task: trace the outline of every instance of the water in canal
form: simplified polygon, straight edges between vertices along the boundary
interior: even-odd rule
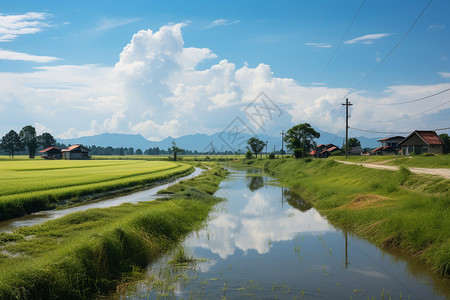
[[[79,205],[52,210],[36,212],[25,216],[0,222],[0,232],[12,232],[19,227],[39,225],[46,221],[59,218],[74,212],[83,211],[94,208],[105,208],[120,205],[124,203],[135,203],[143,201],[151,201],[162,197],[165,195],[157,194],[158,192],[182,180],[193,178],[199,175],[203,172],[200,168],[195,168],[195,171],[187,175],[180,177],[169,178],[163,183],[141,191],[99,200],[86,203]]]
[[[388,254],[369,243],[332,226],[312,207],[288,189],[278,186],[275,181],[256,170],[233,171],[228,180],[222,182],[216,195],[227,199],[217,207],[203,230],[191,234],[183,243],[184,247],[197,261],[184,267],[175,267],[167,263],[172,257],[168,255],[148,268],[148,278],[124,297],[131,299],[181,298],[188,299],[236,299],[240,298],[273,299],[443,299],[450,296],[448,283],[438,279],[434,280],[419,266],[402,258]]]

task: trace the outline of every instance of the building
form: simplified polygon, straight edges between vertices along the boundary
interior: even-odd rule
[[[89,152],[90,150],[85,147],[81,145],[74,145],[62,150],[61,151],[63,155],[66,160],[79,160],[90,159]]]
[[[381,142],[381,147],[391,147],[394,149],[400,150],[401,146],[400,148],[399,143],[405,139],[405,137],[401,136],[392,136],[394,137],[390,137],[379,139],[378,142]]]
[[[394,148],[390,146],[386,146],[384,147],[379,147],[371,151],[371,155],[397,155],[399,151],[399,150]]]
[[[401,151],[403,155],[420,154],[424,153],[439,154],[443,154],[443,146],[444,144],[440,137],[437,135],[435,131],[422,131],[416,130],[409,135],[402,141],[398,144],[401,146]]]
[[[365,151],[364,150],[361,146],[357,146],[349,148],[349,150],[348,154],[351,155],[363,155],[361,154]]]
[[[319,157],[322,158],[327,158],[334,152],[339,150],[339,148],[333,144],[327,144],[322,148],[323,150],[319,153]]]
[[[41,158],[48,159],[62,159],[63,156],[60,148],[53,147],[49,147],[38,152],[41,153]]]

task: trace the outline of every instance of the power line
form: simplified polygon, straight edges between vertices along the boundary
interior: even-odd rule
[[[363,103],[373,105],[397,105],[411,103],[421,101],[435,96],[446,92],[450,91],[450,88],[444,90],[427,96],[417,99],[402,102],[392,103],[379,103],[361,102]]]
[[[425,12],[433,0],[429,0],[427,4],[412,24],[408,30],[396,44],[379,62],[374,68],[357,83],[352,89],[353,90],[357,88],[360,85],[370,76],[383,64],[386,60],[398,47],[413,29],[419,20]],[[344,98],[351,94],[349,91],[344,97]]]
[[[317,82],[319,82],[325,71],[334,57],[338,49],[342,43],[349,30],[354,22],[361,9],[365,2],[365,0],[363,0],[361,4],[355,14],[351,22],[347,28],[344,34],[336,47],[333,52],[332,55],[322,71],[319,76]]]
[[[391,120],[373,121],[364,121],[367,122],[377,122],[377,123],[381,122],[386,123],[393,122],[401,120],[406,119],[420,115],[428,112],[445,105],[446,104],[450,102],[450,100],[447,101],[434,107],[418,113],[412,115],[408,115],[404,117],[396,119]]]
[[[348,127],[351,129],[364,132],[372,133],[389,134],[409,134],[413,131],[403,132],[394,132],[376,131],[368,130],[351,127]],[[446,127],[448,128],[430,129],[426,129],[429,131],[441,131],[450,129],[450,127]]]

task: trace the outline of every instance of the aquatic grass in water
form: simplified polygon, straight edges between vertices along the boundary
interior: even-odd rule
[[[95,209],[71,214],[56,220],[46,222],[38,226],[20,228],[14,234],[4,234],[0,236],[1,245],[19,256],[15,257],[9,256],[0,258],[0,299],[56,298],[69,299],[80,299],[91,298],[109,291],[118,285],[125,286],[124,278],[135,278],[137,272],[170,248],[190,231],[201,227],[213,205],[221,200],[197,189],[191,198],[186,194],[177,194],[172,200],[145,202],[137,204],[126,204],[105,209]],[[192,189],[196,189],[194,180]]]

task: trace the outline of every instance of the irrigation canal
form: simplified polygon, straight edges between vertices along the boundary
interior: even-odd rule
[[[62,209],[43,211],[38,212],[19,218],[17,218],[0,222],[0,232],[11,232],[19,227],[37,225],[46,221],[59,218],[73,212],[82,211],[93,208],[103,208],[117,206],[123,203],[136,203],[142,201],[148,201],[163,197],[164,196],[156,193],[160,190],[165,189],[169,186],[183,180],[195,177],[202,173],[202,169],[196,167],[194,172],[188,175],[170,180],[163,184],[155,186],[151,188],[140,191],[119,196],[96,201],[80,205]]]
[[[228,199],[218,205],[204,229],[193,233],[184,241],[183,246],[190,255],[196,258],[196,262],[183,267],[167,264],[173,254],[169,254],[147,268],[148,278],[137,285],[135,289],[122,296],[128,299],[155,299],[159,298],[194,299],[236,299],[241,298],[272,299],[445,299],[450,296],[450,282],[431,277],[421,266],[398,255],[389,254],[364,240],[332,226],[310,205],[288,189],[279,186],[275,180],[255,170],[233,171],[227,180],[223,181],[216,195]]]

